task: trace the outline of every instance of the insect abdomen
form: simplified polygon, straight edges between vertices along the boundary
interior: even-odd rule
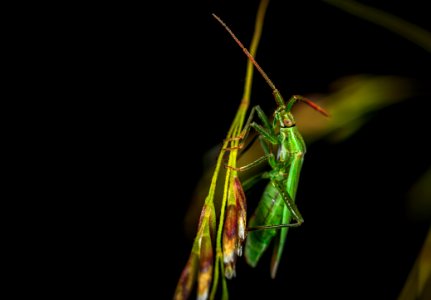
[[[272,183],[270,182],[266,187],[261,199],[249,223],[249,227],[253,227],[265,225],[275,225],[281,223],[283,210],[285,204],[279,193]],[[256,266],[260,258],[274,237],[277,231],[274,228],[269,230],[258,230],[249,232],[246,240],[245,251],[245,257],[248,264],[254,267]]]

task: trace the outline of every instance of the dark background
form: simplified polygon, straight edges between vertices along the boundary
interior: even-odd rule
[[[235,114],[243,89],[246,58],[224,30],[210,15],[214,11],[229,25],[246,46],[250,44],[258,1],[190,1],[169,3],[159,7],[111,7],[97,12],[103,21],[96,21],[89,34],[89,43],[98,45],[92,55],[95,59],[95,96],[100,104],[89,143],[98,145],[90,156],[91,170],[83,176],[94,177],[94,223],[82,252],[87,263],[82,282],[98,291],[128,299],[134,294],[144,298],[153,293],[160,299],[171,299],[178,279],[187,260],[193,241],[185,235],[184,218],[197,183],[203,171],[204,154],[223,140]],[[350,138],[336,144],[319,141],[308,148],[297,196],[298,205],[306,221],[300,228],[290,231],[277,278],[272,280],[269,274],[269,255],[265,256],[256,269],[249,268],[242,259],[238,262],[237,277],[229,282],[231,299],[248,299],[310,298],[315,295],[340,299],[394,299],[399,293],[425,237],[428,221],[414,219],[405,209],[408,190],[431,165],[429,139],[429,118],[431,54],[393,33],[319,1],[295,3],[291,1],[273,1],[269,4],[257,59],[284,95],[326,92],[330,83],[340,77],[356,74],[396,75],[419,79],[425,94],[375,112],[368,123]],[[363,1],[431,30],[425,4],[406,2],[399,4],[376,1]],[[271,92],[259,76],[255,76],[251,104],[259,104],[269,113],[274,107]],[[250,211],[256,203],[249,202]]]

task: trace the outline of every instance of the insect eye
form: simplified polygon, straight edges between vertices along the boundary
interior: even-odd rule
[[[283,119],[284,126],[288,127],[292,127],[293,126],[293,122],[291,120],[287,119]]]

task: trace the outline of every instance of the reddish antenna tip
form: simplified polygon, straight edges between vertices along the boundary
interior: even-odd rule
[[[330,114],[324,109],[315,103],[311,100],[307,98],[301,97],[297,99],[301,101],[302,101],[308,105],[312,108],[320,113],[326,117],[330,118]]]

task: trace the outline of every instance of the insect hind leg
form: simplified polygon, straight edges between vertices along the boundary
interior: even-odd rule
[[[304,221],[302,220],[300,220],[295,223],[283,224],[268,225],[256,226],[247,228],[247,232],[248,231],[266,230],[277,229],[293,227],[297,227],[301,226]]]

